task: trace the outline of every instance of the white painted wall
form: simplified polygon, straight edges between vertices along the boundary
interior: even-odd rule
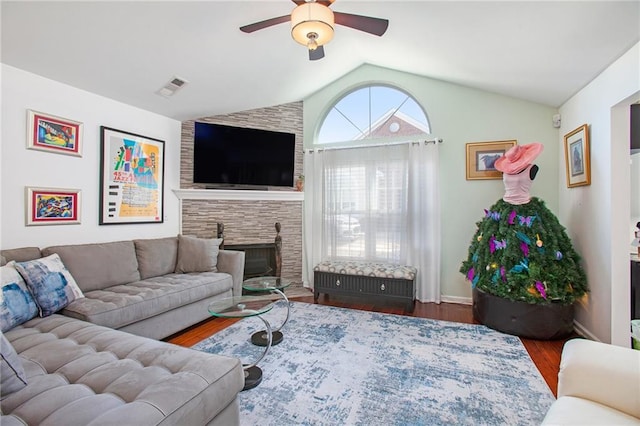
[[[0,247],[4,249],[31,246],[45,247],[49,245],[101,242],[177,235],[179,227],[178,200],[171,190],[179,187],[180,136],[181,122],[136,108],[51,80],[2,64],[2,96],[0,156],[0,225]],[[98,226],[99,196],[100,131],[101,125],[151,137],[165,141],[165,199],[164,224],[113,225]],[[82,158],[26,149],[27,108],[83,122],[83,154]],[[80,225],[25,226],[25,186],[77,188],[82,190],[81,221]]]
[[[591,336],[599,340],[629,347],[630,296],[629,291],[629,230],[631,178],[629,143],[629,105],[640,99],[640,43],[634,46],[583,89],[561,106],[562,124],[558,145],[559,164],[564,168],[563,135],[585,123],[590,125],[591,157],[591,185],[568,189],[563,179],[558,181],[560,196],[560,221],[565,225],[578,251],[583,257],[591,293],[577,308],[576,320]]]
[[[345,93],[367,83],[389,84],[404,90],[412,95],[425,109],[429,118],[433,137],[443,138],[444,142],[440,147],[442,223],[442,262],[441,287],[444,301],[471,302],[471,288],[459,271],[460,264],[467,256],[469,243],[476,229],[475,223],[483,217],[483,211],[503,196],[504,188],[501,180],[466,181],[466,143],[516,139],[520,145],[536,141],[545,145],[545,150],[536,162],[541,168],[532,189],[532,194],[544,200],[549,208],[557,215],[558,207],[558,182],[560,178],[558,154],[558,129],[552,128],[552,116],[558,112],[555,108],[507,97],[441,81],[369,65],[364,65],[304,100],[304,132],[305,148],[310,148],[318,127],[330,106]]]

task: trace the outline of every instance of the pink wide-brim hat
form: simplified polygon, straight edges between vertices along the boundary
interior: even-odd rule
[[[501,157],[496,160],[494,165],[495,169],[507,174],[516,174],[520,172],[533,162],[538,155],[543,151],[544,147],[541,143],[534,142],[526,145],[516,145],[511,148]]]

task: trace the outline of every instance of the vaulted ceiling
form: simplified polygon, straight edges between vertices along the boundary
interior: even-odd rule
[[[334,39],[325,46],[326,58],[309,62],[306,48],[292,40],[288,22],[249,34],[239,31],[239,26],[290,13],[295,5],[289,0],[249,1],[170,1],[148,2],[110,1],[106,2],[8,1],[1,2],[2,42],[1,58],[3,63],[147,110],[180,120],[240,111],[301,100],[364,63],[371,64],[498,93],[552,106],[559,106],[640,40],[640,1],[394,1],[336,0],[331,7],[335,11],[385,18],[390,21],[386,35],[379,37],[342,26],[336,26]],[[174,76],[180,77],[190,82],[170,99],[155,93]]]

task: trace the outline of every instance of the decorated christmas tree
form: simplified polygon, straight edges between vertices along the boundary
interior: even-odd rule
[[[484,218],[477,223],[477,230],[471,241],[467,260],[463,261],[460,271],[465,274],[473,287],[494,295],[516,301],[522,301],[535,304],[557,302],[564,304],[572,304],[587,291],[585,274],[579,263],[580,257],[573,248],[564,228],[543,201],[534,197],[525,205],[512,205],[501,199],[485,211]]]
[[[484,217],[477,224],[477,229],[471,241],[467,259],[463,261],[460,270],[470,282],[473,288],[501,298],[533,304],[545,304],[558,303],[564,305],[571,305],[588,291],[586,277],[580,263],[580,257],[573,247],[570,239],[554,214],[547,208],[542,200],[529,196],[529,189],[538,168],[530,163],[542,150],[542,144],[530,144],[513,148],[495,162],[495,168],[504,172],[505,197],[484,211]]]

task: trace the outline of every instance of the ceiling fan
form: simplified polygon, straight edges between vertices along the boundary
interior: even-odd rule
[[[382,36],[387,31],[389,20],[332,11],[329,7],[335,0],[291,0],[297,5],[290,15],[280,16],[240,27],[240,30],[246,33],[251,33],[275,25],[289,21],[291,22],[291,34],[295,41],[309,48],[309,60],[317,60],[324,57],[324,50],[323,45],[327,43],[333,38],[334,26],[336,24],[345,26],[378,36]]]

